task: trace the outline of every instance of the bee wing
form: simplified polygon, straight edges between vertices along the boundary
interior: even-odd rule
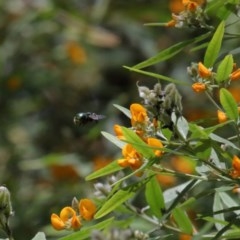
[[[90,118],[97,121],[97,120],[101,120],[102,119],[106,117],[103,115],[99,115],[95,113],[91,113]]]

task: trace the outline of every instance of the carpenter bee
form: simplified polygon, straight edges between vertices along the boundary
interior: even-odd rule
[[[90,112],[86,112],[84,113],[77,113],[74,117],[73,121],[75,125],[79,126],[86,125],[88,123],[93,122],[97,122],[102,119],[106,117],[103,115],[99,115],[95,113]]]

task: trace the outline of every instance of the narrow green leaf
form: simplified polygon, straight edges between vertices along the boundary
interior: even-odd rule
[[[138,153],[142,154],[145,158],[150,159],[155,157],[153,149],[150,148],[136,133],[132,130],[125,127],[122,127],[122,131],[124,136],[126,140],[126,142],[130,143],[136,150]]]
[[[113,211],[118,207],[128,200],[134,196],[136,192],[142,188],[152,177],[151,175],[150,177],[146,178],[139,182],[134,183],[120,189],[116,190],[115,191],[112,195],[111,193],[109,198],[97,212],[94,217],[96,219],[100,218],[108,214]]]
[[[131,118],[131,115],[130,110],[117,104],[113,104],[114,108],[115,107],[123,113],[129,118]]]
[[[129,199],[133,197],[136,194],[133,192],[129,191],[129,189],[125,190],[124,189],[120,189],[109,199],[108,199],[95,215],[94,218],[97,219],[102,217],[106,215],[114,210],[119,206],[125,202]]]
[[[162,216],[162,214],[161,210],[165,209],[165,205],[162,191],[159,183],[156,178],[157,177],[153,177],[146,185],[145,191],[145,195],[147,202],[150,207],[151,211],[155,216],[160,217]]]
[[[220,91],[220,102],[224,109],[229,119],[234,120],[236,122],[238,118],[238,107],[236,102],[232,95],[227,89],[223,88],[221,88]]]
[[[148,76],[158,79],[159,79],[170,82],[177,84],[190,86],[191,84],[186,81],[182,81],[167,77],[163,75],[158,74],[146,71],[140,70],[135,68],[124,66],[123,67],[125,68],[131,71],[132,71]]]
[[[217,69],[216,78],[217,82],[220,82],[218,83],[225,81],[229,78],[230,73],[232,72],[233,66],[233,59],[232,55],[227,55],[221,62],[218,67]]]
[[[214,212],[216,212],[224,209],[224,207],[221,200],[218,192],[216,192],[214,196],[213,211]],[[215,226],[219,232],[224,226],[221,223],[222,220],[224,222],[225,221],[224,214],[222,213],[219,214],[215,214],[214,217],[216,219],[220,221],[220,222],[216,222],[215,225]]]
[[[174,219],[179,227],[183,233],[190,234],[191,234],[193,230],[191,221],[190,220],[185,211],[184,211],[179,207],[175,207],[177,208],[173,209],[173,215]]]
[[[123,141],[122,141],[117,137],[109,133],[102,131],[101,134],[107,139],[118,147],[122,149],[125,144]]]
[[[133,68],[137,69],[141,69],[158,63],[169,59],[181,52],[185,47],[192,43],[197,43],[205,39],[209,36],[209,33],[207,33],[200,36],[198,36],[195,38],[181,42],[169,47],[169,48],[163,50],[154,56],[132,67]],[[159,23],[150,23],[144,25],[151,26],[160,26],[163,24]]]
[[[224,33],[224,28],[225,24],[223,20],[219,25],[212,38],[207,48],[204,58],[204,65],[208,68],[213,66],[218,56],[221,46]]]
[[[188,41],[181,42],[174,45],[162,51],[156,55],[134,66],[131,68],[140,69],[156,64],[160,62],[165,61],[171,58],[183,50],[183,48],[187,46],[188,45],[194,41],[192,40],[186,40]]]
[[[105,176],[117,171],[121,170],[123,168],[121,167],[117,164],[117,161],[113,161],[113,162],[102,168],[96,171],[89,175],[84,179],[87,181],[92,180],[97,178]]]
[[[224,204],[226,207],[227,205],[227,208],[239,207],[239,203],[238,203],[233,199],[225,192],[219,192],[219,196]],[[235,210],[234,213],[238,215],[240,215],[240,210]]]
[[[101,222],[88,227],[84,227],[79,231],[74,233],[61,238],[58,240],[71,240],[82,239],[80,240],[89,239],[90,233],[94,230],[101,230],[106,228],[110,226],[114,220],[113,216],[112,218],[110,218]]]

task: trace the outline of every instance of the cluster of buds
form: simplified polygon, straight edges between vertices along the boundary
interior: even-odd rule
[[[187,0],[183,0],[182,2],[184,6],[184,10],[182,11],[178,14],[172,13],[172,20],[171,20],[165,25],[168,27],[185,28],[183,27],[198,28],[210,28],[210,26],[206,24],[207,17],[204,11],[203,6],[194,1]]]
[[[111,191],[114,184],[116,182],[122,178],[123,177],[123,173],[121,172],[117,173],[119,174],[113,175],[107,178],[105,183],[99,182],[98,182],[95,184],[94,185],[95,190],[94,195],[99,199],[101,199],[106,198]]]
[[[13,214],[11,202],[10,193],[8,189],[4,186],[0,186],[0,229],[1,229],[8,235],[9,239],[13,239],[11,231],[9,227],[9,217]]]
[[[179,93],[176,87],[173,83],[166,85],[163,89],[160,83],[158,83],[154,85],[153,89],[149,89],[148,87],[144,86],[137,86],[138,88],[139,95],[143,100],[144,105],[149,111],[152,115],[153,118],[160,122],[162,127],[170,127],[171,129],[172,123],[171,117],[173,112],[177,115],[181,115],[182,111],[181,95]]]
[[[146,234],[138,230],[133,231],[132,229],[120,229],[114,228],[105,235],[101,232],[96,230],[92,232],[91,240],[122,240],[120,239],[129,240],[133,240],[131,239],[140,240],[144,240],[149,239],[149,236]]]

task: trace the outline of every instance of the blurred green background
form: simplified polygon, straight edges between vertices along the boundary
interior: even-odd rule
[[[139,101],[136,84],[152,86],[156,81],[140,75],[132,73],[122,67],[123,65],[132,66],[181,40],[194,36],[197,32],[155,27],[155,28],[143,26],[146,22],[167,22],[171,17],[169,1],[145,0],[42,0],[10,0],[0,2],[0,105],[1,116],[0,121],[0,183],[8,187],[11,192],[14,216],[10,219],[14,237],[19,240],[31,239],[38,231],[45,231],[49,237],[57,233],[49,225],[51,212],[58,213],[63,206],[70,204],[73,197],[82,198],[91,197],[93,192],[92,183],[86,183],[83,178],[95,169],[115,158],[120,151],[101,136],[101,131],[113,132],[112,128],[115,123],[129,125],[129,121],[117,110],[113,107],[113,103],[128,107],[133,102]],[[186,67],[194,60],[199,61],[198,53],[177,56],[174,60],[149,68],[156,72],[183,80],[187,79]],[[76,113],[89,111],[107,116],[97,124],[90,124],[79,128],[73,124],[73,118]],[[190,97],[194,95],[190,89],[180,89],[184,95]],[[204,106],[205,99],[199,105]],[[184,97],[184,101],[189,101]]]

